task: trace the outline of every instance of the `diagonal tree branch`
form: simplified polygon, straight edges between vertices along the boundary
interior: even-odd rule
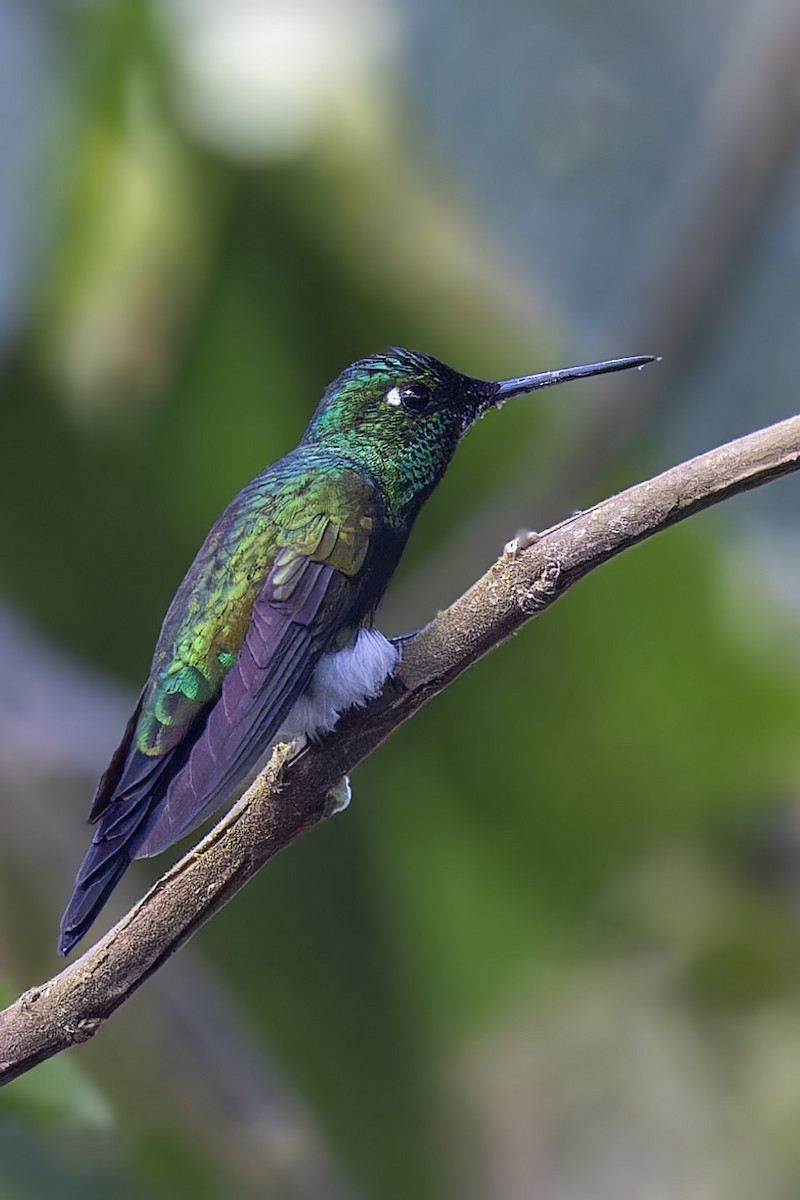
[[[0,1083],[7,1082],[60,1051],[90,1038],[106,1019],[273,855],[326,815],[326,794],[345,773],[374,751],[390,733],[482,656],[547,607],[592,570],[633,545],[714,504],[800,468],[800,419],[799,415],[717,448],[606,500],[523,544],[512,543],[483,577],[435,620],[404,643],[401,669],[379,697],[364,708],[345,715],[334,733],[292,761],[290,746],[278,747],[264,772],[235,807],[204,840],[172,868],[106,936],[52,980],[27,992],[0,1015]]]

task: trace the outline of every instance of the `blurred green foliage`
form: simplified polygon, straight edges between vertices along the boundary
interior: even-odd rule
[[[795,917],[785,899],[742,867],[767,804],[790,795],[796,775],[800,685],[786,663],[761,652],[728,603],[718,531],[708,518],[647,543],[604,569],[436,701],[356,773],[354,806],[276,860],[196,939],[305,1096],[363,1195],[402,1198],[455,1194],[446,1145],[460,1112],[448,1082],[467,1047],[526,1005],[606,961],[661,954],[677,965],[665,987],[700,1020],[742,1019],[798,997]],[[0,366],[0,590],[58,645],[134,687],[142,680],[163,611],[211,520],[249,477],[296,442],[325,383],[348,361],[388,343],[418,345],[486,377],[561,361],[552,330],[535,329],[522,340],[490,286],[458,268],[458,243],[437,236],[449,213],[421,183],[402,135],[383,145],[329,137],[287,160],[241,163],[201,144],[184,124],[172,90],[175,49],[146,4],[111,3],[61,15],[74,95],[52,172],[61,198],[57,230],[20,335]],[[117,1075],[102,1062],[119,1033],[113,1021],[90,1051],[42,1067],[4,1093],[0,1110],[0,1196],[230,1196],[212,1147],[192,1146],[189,1118],[149,1094],[143,1077]],[[547,398],[512,407],[474,433],[420,523],[401,576],[427,614],[449,598],[431,593],[425,577],[455,529],[466,527],[506,476],[534,477],[551,451]],[[612,468],[615,484],[643,475],[652,451],[642,439]],[[701,865],[697,904],[679,867],[684,855]],[[763,594],[753,624],[778,621]],[[36,927],[29,934],[49,946],[54,930]],[[483,565],[466,555],[466,577]],[[497,528],[497,546],[515,531]]]

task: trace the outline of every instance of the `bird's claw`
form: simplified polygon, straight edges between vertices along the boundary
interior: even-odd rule
[[[325,818],[333,816],[347,808],[352,796],[352,791],[349,778],[346,774],[336,785],[329,790],[326,796],[323,810]]]

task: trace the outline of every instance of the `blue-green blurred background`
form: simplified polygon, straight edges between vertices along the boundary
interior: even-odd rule
[[[295,443],[324,385],[349,361],[394,342],[429,351],[467,372],[493,378],[622,354],[662,353],[665,362],[631,379],[586,382],[510,406],[471,435],[419,523],[380,622],[392,634],[419,626],[476,576],[520,527],[540,528],[651,472],[796,409],[800,207],[800,8],[788,0],[160,0],[0,0],[0,979],[7,998],[56,971],[55,928],[88,834],[84,819],[94,781],[119,736],[169,599],[212,519],[250,476]],[[30,1074],[0,1094],[0,1196],[319,1200],[711,1200],[779,1200],[800,1194],[800,688],[797,487],[791,480],[690,522],[611,563],[426,709],[355,773],[353,807],[282,854],[88,1044]],[[107,926],[168,863],[137,864],[104,917]]]

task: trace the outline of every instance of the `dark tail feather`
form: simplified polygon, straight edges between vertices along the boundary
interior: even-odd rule
[[[109,840],[91,844],[82,864],[68,905],[61,922],[57,951],[62,955],[67,955],[88,930],[131,861],[130,838],[114,838]]]
[[[141,693],[135,709],[127,725],[121,741],[114,753],[108,767],[99,780],[88,818],[90,823],[96,823],[115,796],[118,785],[125,771],[132,750],[134,737],[147,689],[145,688]]]
[[[129,756],[115,796],[105,802],[94,837],[79,869],[71,897],[61,922],[58,949],[60,954],[67,955],[92,924],[134,856],[146,828],[147,819],[161,799],[167,787],[172,769],[181,765],[181,756],[174,752],[154,760],[134,750]]]

